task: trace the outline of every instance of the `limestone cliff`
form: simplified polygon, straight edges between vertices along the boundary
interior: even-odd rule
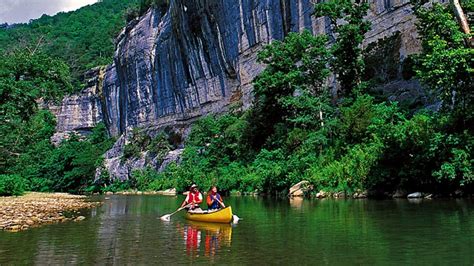
[[[126,135],[131,128],[140,127],[152,132],[168,126],[184,127],[200,116],[210,113],[225,112],[231,105],[246,108],[252,103],[252,79],[261,72],[263,66],[255,62],[257,51],[273,40],[281,40],[289,32],[307,29],[316,34],[330,31],[326,19],[311,17],[314,0],[173,0],[165,12],[152,8],[141,17],[129,23],[116,40],[116,51],[113,64],[96,72],[97,76],[82,93],[65,98],[57,113],[59,135],[70,131],[90,128],[103,120],[112,136]],[[368,17],[373,23],[371,31],[367,33],[365,45],[400,31],[398,57],[402,59],[419,49],[412,12],[406,0],[372,0]],[[108,163],[115,157],[114,166],[121,171],[108,171],[123,179],[134,167],[121,164],[116,160],[120,152],[111,152]]]

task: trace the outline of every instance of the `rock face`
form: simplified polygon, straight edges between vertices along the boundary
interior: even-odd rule
[[[409,194],[408,193],[407,198],[411,199],[409,198],[422,198],[423,196],[424,195],[420,192],[415,192],[413,193]]]
[[[151,9],[141,17],[129,23],[116,40],[117,47],[113,64],[96,71],[96,78],[91,78],[89,87],[82,92],[64,99],[61,106],[54,109],[58,119],[58,137],[68,132],[89,129],[101,121],[105,123],[111,135],[118,136],[125,134],[132,128],[141,127],[151,131],[156,131],[168,126],[184,127],[205,114],[225,112],[230,107],[247,108],[252,102],[252,79],[264,69],[256,60],[257,51],[273,40],[281,40],[291,31],[309,30],[316,34],[330,31],[326,18],[315,18],[311,16],[315,0],[174,0],[166,10]],[[367,33],[365,45],[400,31],[400,59],[419,50],[419,44],[416,38],[413,16],[407,0],[372,0],[368,17],[373,23],[371,31]],[[120,163],[109,161],[107,167],[110,173],[123,171]]]
[[[128,25],[117,39],[117,50],[114,64],[107,72],[104,85],[104,91],[107,108],[108,123],[113,134],[120,134],[133,127],[161,128],[166,125],[187,122],[208,113],[224,112],[231,102],[247,106],[251,103],[251,81],[263,68],[256,63],[256,52],[261,46],[275,39],[282,39],[289,31],[298,31],[304,28],[312,30],[311,8],[312,4],[309,0],[303,1],[238,1],[234,0],[206,1],[194,1],[171,1],[167,12],[163,13],[157,9],[150,10],[138,20]]]
[[[320,191],[314,196],[317,198],[325,198],[329,196],[329,193],[327,193],[321,190],[322,191]]]
[[[107,170],[108,173],[113,180],[118,180],[123,181],[128,179],[134,170],[139,169],[143,169],[146,167],[151,167],[161,172],[171,163],[180,161],[181,155],[184,149],[178,149],[170,151],[167,155],[162,158],[156,155],[154,156],[148,152],[142,152],[139,158],[131,158],[124,160],[123,158],[123,149],[126,143],[127,135],[122,135],[116,142],[112,148],[105,153],[104,158],[103,168],[97,168],[95,178],[100,179],[104,169]]]
[[[418,38],[415,23],[416,21],[411,6],[407,0],[369,0],[370,10],[367,17],[372,23],[371,30],[365,35],[365,44],[373,43],[380,39],[389,37],[399,33],[401,34],[399,51],[401,60],[405,59],[408,55],[419,52],[421,48],[421,44]]]
[[[104,71],[102,68],[95,68],[85,74],[86,80],[86,88],[78,94],[71,95],[63,99],[60,105],[56,105],[45,103],[46,107],[57,117],[56,133],[52,138],[53,143],[58,144],[63,139],[68,137],[70,132],[77,132],[81,134],[86,134],[99,123],[103,121],[103,105],[100,98],[102,94],[100,90],[102,86]]]
[[[289,194],[287,194],[291,197],[303,197],[313,189],[309,182],[307,181],[300,181],[300,182],[294,185],[289,189]]]

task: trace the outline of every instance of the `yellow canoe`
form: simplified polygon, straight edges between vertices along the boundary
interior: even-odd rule
[[[233,217],[232,210],[231,206],[228,206],[228,207],[214,211],[207,211],[197,212],[189,211],[184,215],[187,220],[203,222],[220,223],[229,223],[231,222]]]

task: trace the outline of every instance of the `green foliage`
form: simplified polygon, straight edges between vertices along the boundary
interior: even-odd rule
[[[148,151],[155,156],[156,156],[161,160],[163,160],[166,155],[173,149],[173,145],[170,142],[170,138],[164,132],[160,132],[158,135],[153,138],[147,148]]]
[[[443,101],[444,107],[453,111],[455,115],[461,120],[464,125],[472,122],[474,109],[473,110],[474,93],[472,88],[474,87],[473,79],[474,67],[474,50],[466,45],[465,40],[468,36],[463,33],[451,12],[449,7],[435,2],[430,9],[415,4],[415,13],[419,20],[417,27],[419,32],[422,37],[423,53],[417,57],[418,61],[416,71],[417,77],[425,83],[432,90],[436,92]]]
[[[24,179],[19,175],[14,174],[12,175],[2,175],[4,174],[0,175],[0,196],[20,196],[24,193],[26,186]]]
[[[258,54],[258,61],[267,67],[254,81],[255,102],[250,110],[222,115],[210,115],[199,120],[192,126],[180,163],[170,163],[162,173],[150,168],[133,171],[131,180],[109,184],[106,175],[94,181],[95,169],[102,164],[102,155],[112,144],[102,123],[88,136],[72,136],[55,148],[50,142],[55,126],[54,116],[47,111],[37,110],[36,99],[40,97],[54,99],[71,90],[67,67],[61,62],[39,54],[20,53],[0,59],[1,116],[6,123],[0,124],[2,139],[1,153],[2,159],[1,177],[8,176],[15,185],[21,176],[31,190],[80,192],[128,190],[161,190],[174,187],[183,192],[191,183],[197,183],[203,189],[216,184],[223,191],[239,190],[245,192],[283,193],[292,185],[304,179],[310,181],[316,189],[351,192],[367,189],[382,192],[390,192],[400,188],[449,193],[457,189],[472,189],[474,178],[473,132],[472,79],[473,59],[472,50],[465,47],[464,36],[446,6],[435,4],[429,9],[415,4],[415,12],[419,19],[419,29],[423,45],[423,53],[410,60],[406,75],[411,77],[413,67],[417,76],[444,101],[445,107],[442,112],[435,113],[424,110],[407,110],[392,102],[378,101],[363,92],[362,74],[365,69],[361,47],[364,35],[371,25],[363,19],[369,6],[347,0],[333,0],[315,5],[315,16],[327,16],[331,22],[334,41],[327,50],[328,36],[314,36],[308,32],[289,34],[283,41],[274,41]],[[124,150],[123,160],[139,157],[146,152],[161,159],[181,143],[181,135],[168,129],[153,137],[143,129],[133,129]],[[129,19],[138,16],[151,7],[167,9],[168,1],[146,1],[128,7],[135,8]],[[337,102],[333,101],[326,85],[330,70],[334,72],[342,91]],[[390,50],[390,45],[382,43],[372,51],[383,53]],[[383,63],[388,72],[396,71],[392,58]],[[41,19],[25,26],[18,26],[17,30],[36,25],[41,29]],[[366,61],[375,65],[375,60],[365,56]],[[5,40],[0,30],[0,44]],[[90,58],[86,62],[98,63]]]
[[[169,0],[140,0],[139,3],[128,8],[125,13],[126,21],[129,22],[145,14],[149,9],[150,8],[154,8],[160,10],[163,16],[169,6]]]
[[[232,160],[245,159],[248,155],[249,150],[248,145],[243,138],[243,132],[246,128],[247,124],[245,120],[241,120],[238,116],[229,114],[218,117],[216,116],[209,116],[200,120],[193,125],[193,129],[186,144],[187,146],[192,147],[197,150],[200,154],[205,156],[210,155],[209,160],[210,166],[216,166],[223,162],[228,162]]]
[[[31,189],[38,191],[60,191],[77,193],[86,191],[87,187],[93,184],[96,168],[102,163],[102,154],[113,145],[113,140],[108,138],[104,124],[99,124],[87,138],[83,139],[76,135],[72,135],[68,140],[64,140],[58,147],[54,147],[49,143],[49,139],[44,140],[36,144],[32,144],[28,148],[20,157],[21,164],[14,168],[16,172],[20,173],[29,180]]]
[[[103,192],[111,192],[115,193],[121,191],[125,191],[133,189],[134,185],[135,186],[130,180],[122,181],[118,181],[118,180],[112,183],[107,186],[102,187],[100,191]]]
[[[432,49],[430,42],[436,37],[446,41],[451,46],[459,47],[463,46],[464,39],[464,35],[460,30],[459,26],[448,6],[438,3],[433,3],[432,7],[426,7],[415,4],[414,11],[418,19],[417,25],[417,29],[421,37],[424,53],[429,53]]]
[[[401,36],[401,32],[397,32],[391,36],[380,39],[378,41],[368,44],[363,52],[364,70],[363,81],[371,81],[376,84],[389,82],[398,78],[400,63]],[[409,61],[405,62],[409,64]]]
[[[141,152],[145,151],[145,150],[151,142],[151,138],[145,131],[141,130],[138,128],[134,128],[131,133],[131,136],[128,143],[125,145],[122,160],[132,158],[138,158],[141,156]]]
[[[474,179],[474,171],[473,167],[474,163],[474,160],[471,155],[473,153],[469,150],[472,148],[472,145],[466,149],[452,149],[452,157],[449,162],[445,162],[441,165],[440,169],[434,172],[434,176],[440,179],[447,179],[453,181],[460,178],[460,186],[471,183]]]
[[[350,143],[356,143],[364,140],[368,137],[367,130],[368,126],[372,123],[372,119],[377,115],[381,115],[375,113],[376,106],[373,103],[373,98],[364,94],[363,96],[357,98],[352,105],[346,107],[346,106],[341,107],[340,111],[341,113],[338,125],[339,132],[345,137],[345,142]]]
[[[0,57],[0,93],[1,97],[0,108],[0,114],[7,119],[17,117],[26,120],[35,112],[37,107],[36,100],[42,98],[45,100],[56,100],[72,90],[69,75],[69,68],[61,61],[41,53],[36,53],[32,54],[24,52],[18,52],[10,54],[5,54]]]
[[[316,164],[312,166],[309,171],[309,180],[316,184],[318,188],[331,191],[339,191],[354,192],[359,189],[363,189],[367,188],[368,180],[370,177],[371,172],[377,164],[381,152],[382,144],[378,142],[372,142],[368,144],[357,144],[347,150],[347,153],[338,160],[330,161],[321,165]]]
[[[354,90],[358,90],[361,83],[365,65],[363,59],[361,45],[364,38],[364,34],[370,30],[370,22],[364,19],[369,7],[367,3],[363,1],[359,2],[350,0],[332,0],[316,4],[314,12],[316,17],[325,16],[329,18],[336,39],[331,48],[332,58],[330,63],[333,71],[336,75],[341,87],[342,96],[350,96]]]
[[[39,50],[46,53],[51,56],[60,58],[70,66],[72,73],[74,79],[81,79],[84,72],[94,67],[111,63],[114,51],[114,39],[125,24],[125,19],[122,13],[129,7],[137,5],[137,0],[102,0],[95,4],[87,6],[73,12],[65,13],[61,12],[53,16],[43,15],[41,18],[34,20],[27,24],[20,24],[14,25],[10,28],[4,28],[0,29],[0,52],[9,52],[16,50],[31,52]]]
[[[145,131],[138,128],[134,128],[131,133],[131,137],[129,138],[129,142],[125,145],[123,155],[121,159],[124,161],[131,158],[140,158],[142,152],[148,151],[153,156],[157,156],[161,161],[165,157],[167,153],[178,146],[176,146],[180,141],[181,137],[173,131],[167,130],[162,131],[154,137],[149,136]]]
[[[183,156],[183,162],[178,166],[174,166],[172,171],[167,170],[158,176],[167,175],[168,180],[174,180],[169,186],[196,182],[204,187],[214,183],[225,191],[238,190],[245,192],[279,192],[304,179],[311,181],[317,189],[323,189],[329,191],[345,191],[351,193],[358,190],[371,189],[378,191],[393,191],[399,188],[412,189],[425,189],[443,193],[472,183],[472,136],[467,132],[463,135],[447,133],[445,129],[446,124],[441,122],[450,119],[436,114],[421,112],[411,118],[394,103],[374,103],[373,98],[362,94],[351,103],[341,107],[338,115],[326,119],[324,127],[310,129],[296,128],[275,135],[271,138],[277,148],[253,151],[246,161],[231,160],[224,148],[228,140],[224,137],[215,137],[218,130],[227,119],[215,119],[200,123],[198,127],[194,128],[188,145]],[[214,130],[202,130],[203,123],[208,126]],[[243,115],[233,123],[249,118]],[[220,149],[212,149],[213,145]],[[169,188],[164,185],[159,188]]]
[[[161,9],[159,10],[164,11],[168,8],[170,0],[141,0],[140,5],[140,12],[138,13],[143,14],[149,7]]]
[[[54,117],[50,112],[41,110],[28,121],[20,125],[21,133],[17,132],[13,132],[11,136],[16,138],[18,147],[21,147],[15,155],[7,157],[7,167],[1,169],[7,173],[14,173],[24,177],[30,189],[34,191],[48,191],[85,192],[86,188],[94,182],[95,170],[101,163],[102,159],[102,154],[113,145],[113,140],[107,136],[106,129],[103,124],[99,124],[88,137],[84,138],[74,135],[69,139],[62,142],[58,147],[54,147],[50,142],[50,138],[55,131],[55,124]]]
[[[0,57],[0,119],[2,122],[0,125],[1,142],[0,149],[0,165],[3,172],[16,164],[20,154],[25,150],[28,145],[40,142],[53,134],[55,125],[54,116],[44,111],[38,111],[37,99],[41,98],[44,100],[55,101],[71,90],[72,86],[69,80],[69,70],[67,66],[59,60],[51,58],[41,53],[30,54],[26,53],[15,53]]]
[[[178,182],[180,181],[178,176],[173,175],[175,165],[170,165],[167,174],[160,174],[155,170],[151,168],[146,168],[142,170],[137,170],[132,173],[132,179],[136,184],[136,188],[141,191],[146,191],[150,190],[153,191],[157,191],[166,189],[170,188],[174,188],[178,186]],[[181,189],[185,189],[184,187]]]
[[[121,159],[123,161],[130,158],[139,158],[141,154],[140,155],[141,150],[140,147],[132,143],[131,143],[124,145],[123,155]]]
[[[442,156],[439,161],[436,168],[433,172],[433,176],[437,178],[440,182],[449,181],[449,183],[458,185],[461,187],[473,183],[474,179],[474,154],[473,150],[474,144],[474,137],[466,131],[460,134],[448,134],[440,132],[434,135],[430,147],[430,152],[436,156]]]
[[[301,33],[290,33],[282,42],[276,41],[264,48],[258,55],[258,61],[267,65],[266,69],[256,78],[254,90],[255,94],[254,108],[249,115],[252,126],[247,133],[253,136],[251,144],[255,148],[259,148],[264,144],[264,140],[275,131],[275,125],[287,120],[304,125],[309,125],[320,119],[317,115],[322,108],[320,104],[323,100],[314,98],[323,92],[324,83],[330,71],[326,67],[329,54],[325,46],[328,39],[324,36],[314,36],[307,31]],[[319,112],[314,112],[316,108]]]
[[[285,156],[284,151],[280,149],[269,151],[263,148],[256,157],[252,164],[250,166],[250,170],[253,174],[254,179],[255,183],[251,184],[247,184],[247,188],[252,187],[258,191],[271,192],[278,192],[282,191],[290,185],[291,185],[286,178],[288,169],[287,171]]]
[[[255,79],[255,104],[247,113],[203,118],[194,125],[186,145],[181,164],[158,175],[166,175],[178,185],[196,182],[202,186],[215,184],[225,191],[238,190],[246,192],[281,192],[302,179],[310,180],[317,189],[352,192],[365,189],[377,191],[393,191],[400,188],[429,190],[443,193],[472,183],[472,131],[455,132],[447,130],[453,122],[452,116],[421,111],[412,116],[395,103],[376,103],[372,97],[362,93],[361,76],[365,68],[360,47],[364,33],[369,30],[369,25],[363,18],[367,10],[367,4],[354,4],[346,0],[321,3],[316,5],[316,14],[329,16],[337,38],[330,51],[324,50],[326,37],[315,37],[307,32],[301,34],[293,33],[282,41],[275,41],[260,52],[257,59],[268,67]],[[343,96],[351,96],[341,100],[337,106],[332,104],[324,86],[328,73],[327,65],[331,66],[343,90]],[[453,75],[445,84],[454,83],[461,78]],[[382,50],[389,49],[382,45]]]
[[[473,12],[474,10],[474,0],[465,0],[461,2],[461,5],[464,10],[465,13],[468,14],[470,13],[468,12]]]

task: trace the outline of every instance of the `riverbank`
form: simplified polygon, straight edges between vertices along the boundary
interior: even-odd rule
[[[32,192],[19,197],[0,197],[0,230],[16,232],[45,224],[49,224],[70,221],[79,221],[86,218],[79,215],[79,210],[94,207],[101,204],[98,202],[88,202],[86,196],[74,195],[63,193],[40,193]]]
[[[132,189],[116,191],[107,191],[103,193],[106,195],[155,195],[173,196],[177,196],[177,192],[175,188],[171,188],[173,189],[169,189],[157,191],[143,191]],[[97,193],[93,195],[99,195],[101,194]]]

